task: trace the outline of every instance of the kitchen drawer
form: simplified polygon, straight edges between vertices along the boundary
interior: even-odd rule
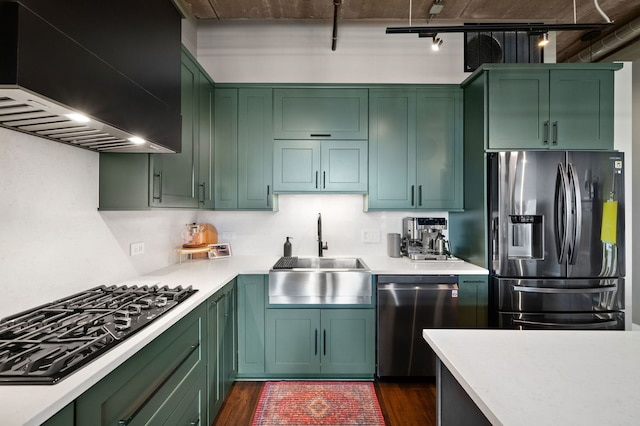
[[[188,381],[190,377],[198,377],[202,383],[193,385],[202,388],[198,393],[200,399],[198,415],[193,418],[206,419],[205,375],[206,365],[203,358],[206,348],[206,325],[204,321],[206,314],[204,305],[199,307],[152,342],[77,399],[76,404],[76,425],[145,424],[162,412],[171,417],[170,402],[185,398],[192,392],[192,386],[185,386],[183,382]]]

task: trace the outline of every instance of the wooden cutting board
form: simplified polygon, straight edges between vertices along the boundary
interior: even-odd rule
[[[208,224],[201,224],[203,227],[203,242],[207,244],[207,245],[212,244],[218,244],[218,234],[217,230],[214,225]],[[208,253],[204,253],[196,253],[192,254],[192,258],[196,259],[199,258],[208,258]]]

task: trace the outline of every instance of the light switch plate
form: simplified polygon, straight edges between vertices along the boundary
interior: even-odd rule
[[[365,243],[379,243],[380,241],[380,233],[378,230],[374,230],[368,229],[370,230],[362,230],[362,242]]]
[[[144,254],[144,242],[137,242],[135,243],[131,243],[130,246],[130,256],[134,256]]]

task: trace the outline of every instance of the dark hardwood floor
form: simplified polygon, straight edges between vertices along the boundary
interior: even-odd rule
[[[391,382],[384,381],[375,383],[378,400],[387,426],[408,426],[415,425],[425,426],[436,425],[435,398],[435,382],[431,381],[423,382]],[[254,413],[257,407],[264,382],[244,382],[234,382],[229,395],[214,422],[214,426],[231,425],[236,426],[251,425]]]

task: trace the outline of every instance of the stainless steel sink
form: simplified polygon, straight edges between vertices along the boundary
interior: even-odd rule
[[[290,269],[272,269],[269,273],[269,304],[327,305],[340,304],[372,304],[372,289],[371,271],[362,260],[357,258],[327,258],[314,257],[310,258],[299,258],[292,264]]]

